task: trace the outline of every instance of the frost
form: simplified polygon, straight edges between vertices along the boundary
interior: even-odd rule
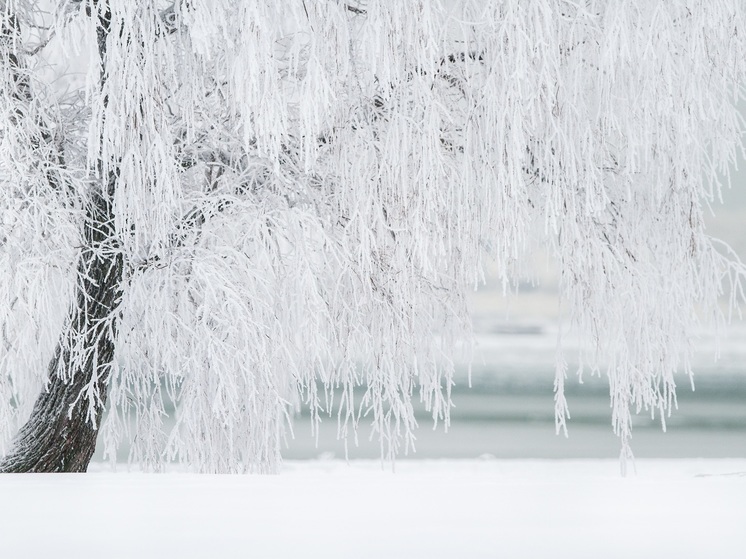
[[[622,440],[622,456],[630,456],[631,414],[644,411],[665,417],[675,406],[676,372],[691,376],[691,343],[696,327],[723,323],[720,295],[729,295],[731,309],[743,298],[744,267],[725,246],[705,234],[702,214],[720,199],[719,177],[734,163],[745,126],[736,109],[746,71],[746,18],[741,0],[713,2],[586,1],[316,2],[135,1],[71,0],[54,3],[56,17],[34,10],[31,2],[4,0],[0,46],[0,179],[1,183],[0,280],[0,424],[6,441],[37,395],[76,286],[82,215],[96,187],[112,199],[115,234],[103,247],[124,261],[121,302],[110,320],[118,332],[114,362],[102,363],[96,374],[108,379],[110,406],[102,435],[111,456],[124,436],[132,442],[132,458],[154,467],[175,458],[209,471],[275,470],[291,415],[303,404],[316,416],[336,413],[341,436],[353,436],[362,420],[371,420],[384,457],[414,448],[413,398],[422,398],[435,420],[448,424],[454,353],[471,336],[464,293],[480,282],[486,259],[496,262],[506,291],[513,289],[536,224],[560,265],[568,325],[589,342],[581,361],[609,376],[613,428]],[[44,62],[59,56],[87,58],[87,78],[63,82],[73,90],[61,93]],[[565,358],[559,348],[556,385],[557,430],[566,429]],[[176,428],[167,433],[162,417],[171,401],[177,408]],[[93,381],[79,402],[102,397]]]

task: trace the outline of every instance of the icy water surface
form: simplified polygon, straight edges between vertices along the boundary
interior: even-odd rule
[[[503,329],[480,336],[482,357],[472,369],[472,388],[468,387],[466,371],[462,370],[453,394],[450,432],[432,429],[432,420],[424,409],[419,411],[416,450],[409,458],[613,458],[619,456],[619,442],[612,431],[607,378],[585,374],[581,385],[577,380],[572,362],[569,367],[566,394],[572,417],[568,423],[569,437],[555,435],[553,388],[556,333],[541,327],[521,327],[512,331]],[[714,340],[703,339],[695,366],[695,392],[691,390],[689,379],[683,374],[678,381],[678,407],[666,421],[667,432],[663,432],[659,418],[643,413],[635,417],[632,445],[636,456],[642,458],[707,458],[746,457],[746,330],[736,330],[721,341],[721,358],[714,362]],[[318,448],[311,436],[310,418],[302,415],[295,420],[295,436],[284,453],[285,458],[345,457],[345,444],[336,438],[336,417],[325,418],[320,428]],[[369,441],[367,425],[360,434],[358,446],[348,445],[349,458],[375,458],[381,453],[377,440]],[[571,348],[567,354],[569,361],[573,353]]]
[[[619,455],[619,443],[612,431],[608,394],[604,380],[593,379],[598,386],[588,390],[588,380],[581,390],[567,390],[572,417],[568,424],[569,437],[555,434],[551,378],[544,387],[522,388],[516,385],[486,386],[475,384],[471,390],[457,389],[452,396],[455,404],[448,433],[431,429],[432,421],[424,411],[418,419],[420,426],[417,435],[417,452],[408,458],[613,458]],[[667,421],[667,433],[662,431],[659,420],[643,414],[636,418],[633,436],[633,449],[637,457],[660,458],[697,458],[746,457],[746,384],[743,377],[722,376],[711,386],[700,386],[694,395],[682,387],[679,397],[679,408]],[[286,458],[295,459],[322,457],[340,458],[345,456],[344,444],[336,439],[336,418],[326,418],[321,426],[318,449],[310,435],[311,427],[308,417],[300,417],[295,420],[295,438],[283,454]],[[361,432],[359,447],[349,447],[349,458],[376,458],[380,451],[377,441],[369,441],[366,427]]]

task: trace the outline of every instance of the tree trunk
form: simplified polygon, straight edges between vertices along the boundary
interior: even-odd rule
[[[86,470],[95,449],[98,427],[106,403],[108,379],[113,358],[116,333],[116,311],[120,298],[120,285],[122,277],[122,258],[112,243],[114,228],[110,196],[96,194],[91,202],[84,228],[84,248],[79,258],[76,301],[72,310],[70,323],[63,332],[49,367],[49,384],[37,399],[29,419],[16,436],[11,452],[0,462],[0,472],[82,472]],[[108,193],[112,192],[116,177],[110,176],[108,182]]]
[[[14,439],[10,453],[0,460],[0,472],[85,472],[95,449],[99,426],[108,395],[108,381],[113,360],[117,327],[117,307],[121,298],[122,257],[117,249],[112,204],[117,178],[114,171],[103,177],[103,162],[99,161],[98,168],[102,176],[101,183],[95,186],[88,205],[84,227],[84,244],[78,263],[76,298],[71,313],[69,324],[65,327],[48,368],[49,381],[35,403],[31,415]],[[27,79],[20,70],[21,64],[14,51],[9,54],[8,62],[16,74],[15,96],[20,101],[32,102]],[[101,62],[106,63],[106,41],[110,28],[111,13],[107,9],[98,15],[97,40]],[[2,38],[16,42],[20,36],[20,28],[14,13],[3,21]],[[92,0],[92,5],[97,6],[99,0]],[[102,71],[102,85],[106,77]]]

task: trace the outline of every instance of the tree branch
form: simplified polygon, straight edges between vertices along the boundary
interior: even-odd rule
[[[30,137],[32,151],[37,154],[44,150],[49,154],[53,168],[40,156],[46,180],[52,189],[60,193],[71,194],[71,190],[59,171],[65,168],[66,164],[60,139],[56,137],[53,131],[38,110],[33,110],[36,103],[33,93],[29,76],[24,64],[18,52],[26,52],[20,48],[21,38],[21,29],[15,14],[5,13],[0,16],[0,47],[3,51],[0,55],[4,58],[10,71],[11,80],[11,91],[6,92],[14,103],[13,114],[10,119],[11,123],[16,126],[21,126],[21,122],[27,118],[32,118],[33,126]],[[46,42],[37,47],[34,52],[45,46]]]

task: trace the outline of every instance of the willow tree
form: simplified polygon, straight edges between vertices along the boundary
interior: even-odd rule
[[[745,269],[723,244],[705,234],[702,213],[719,198],[721,184],[742,145],[743,123],[736,108],[746,71],[746,16],[742,0],[614,1],[531,0],[377,1],[68,0],[50,1],[47,14],[30,0],[2,0],[0,20],[0,326],[0,425],[7,452],[0,471],[85,471],[99,434],[111,455],[125,437],[133,444],[131,458],[153,468],[175,458],[207,471],[267,471],[276,468],[288,420],[299,406],[338,413],[341,436],[353,435],[363,417],[370,418],[386,457],[413,445],[413,398],[420,397],[436,421],[448,422],[455,347],[470,336],[464,293],[479,283],[484,259],[493,259],[506,286],[513,286],[535,230],[558,258],[566,319],[591,345],[583,361],[609,378],[613,426],[628,456],[632,414],[645,410],[664,418],[675,403],[675,374],[689,375],[693,331],[704,322],[723,320],[719,299],[726,288],[735,306]],[[567,366],[560,355],[555,380],[557,429],[564,429],[567,410],[563,390]],[[165,404],[176,406],[176,426],[164,428]]]

